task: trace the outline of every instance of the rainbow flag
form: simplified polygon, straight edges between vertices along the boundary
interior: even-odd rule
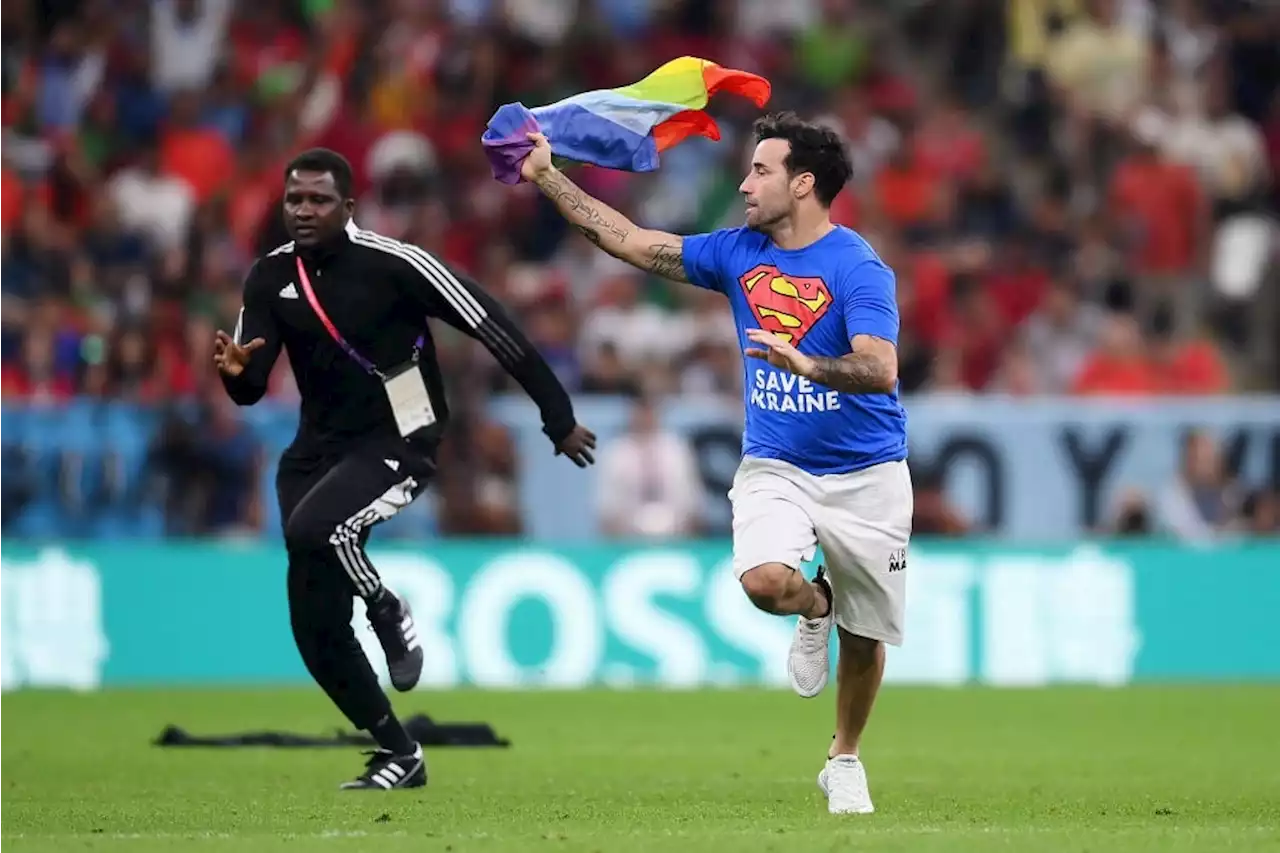
[[[716,123],[703,111],[712,95],[721,90],[748,98],[762,108],[772,94],[769,81],[759,75],[722,67],[713,62],[695,57],[682,57],[666,63],[634,85],[591,91],[531,110],[519,103],[502,105],[491,118],[481,139],[496,179],[511,185],[520,182],[520,165],[533,146],[525,134],[541,131],[549,139],[557,158],[621,170],[641,172],[657,169],[661,152],[695,135],[717,140],[721,137]]]

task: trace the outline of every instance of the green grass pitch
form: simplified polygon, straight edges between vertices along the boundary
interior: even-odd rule
[[[1017,690],[888,688],[882,694],[863,752],[878,810],[873,816],[830,817],[814,781],[831,734],[832,694],[808,701],[783,693],[753,691],[657,692],[422,693],[396,699],[402,714],[421,709],[441,720],[489,721],[515,744],[511,749],[439,749],[428,754],[433,779],[425,790],[385,793],[338,793],[334,786],[360,768],[359,752],[340,749],[176,750],[151,747],[148,741],[170,721],[202,734],[265,728],[313,733],[334,729],[340,722],[317,691],[18,693],[3,698],[3,842],[6,853],[101,851],[258,853],[262,851],[449,851],[632,853],[655,851],[778,851],[1100,853],[1107,851],[1280,851],[1280,686]]]

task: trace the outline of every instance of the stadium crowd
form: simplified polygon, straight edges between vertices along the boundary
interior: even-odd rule
[[[252,483],[263,456],[223,397],[208,357],[214,329],[233,325],[245,270],[257,255],[285,241],[278,211],[282,164],[302,146],[323,145],[345,154],[357,168],[357,222],[421,245],[472,273],[517,314],[571,391],[739,396],[737,341],[720,296],[645,277],[593,250],[528,186],[509,188],[492,180],[478,140],[495,106],[512,100],[537,105],[586,89],[631,83],[673,56],[695,55],[766,75],[775,87],[771,105],[832,122],[847,138],[856,176],[837,201],[832,218],[863,231],[897,273],[903,322],[901,373],[904,393],[1135,395],[1236,393],[1280,388],[1280,288],[1277,283],[1280,146],[1280,6],[1243,0],[577,0],[66,0],[6,4],[3,26],[3,403],[92,397],[154,403],[193,400],[220,437],[211,451],[180,418],[158,431],[151,455],[176,478],[203,477],[206,492],[221,490],[228,466]],[[738,223],[750,111],[729,102],[714,105],[725,138],[691,142],[665,154],[661,171],[645,175],[581,169],[583,187],[650,226],[684,233]],[[460,418],[475,428],[454,430],[441,479],[442,531],[517,532],[511,442],[481,415],[483,400],[508,382],[479,344],[441,329],[441,359]],[[255,527],[253,500],[231,493],[200,504],[225,527]],[[289,402],[294,392],[282,358],[271,396]],[[177,528],[198,533],[211,525],[204,515]]]

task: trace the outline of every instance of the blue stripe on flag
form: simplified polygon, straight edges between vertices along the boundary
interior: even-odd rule
[[[564,103],[558,106],[535,109],[533,113],[557,156],[610,168],[637,171],[650,171],[658,167],[658,154],[655,139],[647,132],[639,133],[611,119],[575,103]]]

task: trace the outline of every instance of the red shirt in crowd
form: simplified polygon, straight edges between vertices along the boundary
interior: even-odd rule
[[[33,205],[49,208],[52,202],[52,193],[47,181],[43,180],[35,184],[25,182],[9,169],[3,169],[2,176],[3,185],[0,189],[0,216],[4,233],[9,233],[13,227],[18,225],[27,209]]]
[[[922,343],[934,348],[941,344],[948,331],[951,322],[950,301],[950,274],[944,260],[932,252],[918,252],[907,260],[912,291],[912,304],[908,313],[903,319],[904,324],[908,325]]]
[[[982,134],[963,125],[957,126],[950,122],[940,122],[925,131],[916,135],[913,142],[915,161],[923,167],[949,178],[962,181],[974,177],[986,159],[985,146]]]
[[[987,289],[980,287],[965,296],[954,306],[949,305],[943,340],[944,346],[957,350],[960,357],[960,376],[965,386],[975,391],[984,389],[998,370],[1011,336],[1010,327],[1005,321],[998,305]]]
[[[1039,306],[1051,284],[1051,278],[1046,271],[1034,266],[1025,266],[1018,268],[997,269],[984,276],[984,285],[994,300],[1007,324],[1016,325],[1028,318]]]
[[[1176,273],[1189,271],[1196,259],[1199,208],[1201,204],[1201,193],[1194,173],[1190,167],[1148,157],[1130,157],[1120,164],[1113,175],[1110,188],[1111,208],[1121,227],[1134,241],[1133,263],[1139,273]]]
[[[197,200],[203,202],[213,195],[234,171],[236,163],[235,155],[229,143],[218,131],[207,128],[170,128],[164,132],[161,142],[161,167],[164,172],[184,180],[190,187]]]
[[[1230,377],[1220,353],[1215,345],[1205,339],[1178,345],[1170,357],[1157,363],[1154,368],[1164,393],[1189,395],[1202,394],[1208,395],[1224,393],[1230,389]]]
[[[896,227],[905,228],[925,222],[934,211],[939,191],[939,180],[936,172],[915,161],[905,163],[887,164],[873,178],[873,190],[879,208]]]
[[[1118,358],[1098,353],[1088,359],[1073,384],[1072,393],[1084,396],[1133,396],[1157,394],[1162,391],[1160,377],[1148,360],[1141,357]]]
[[[69,376],[59,374],[47,379],[39,380],[33,379],[21,365],[14,363],[7,363],[0,367],[0,392],[4,399],[23,399],[34,403],[47,402],[66,402],[73,398],[76,392],[75,384]]]

